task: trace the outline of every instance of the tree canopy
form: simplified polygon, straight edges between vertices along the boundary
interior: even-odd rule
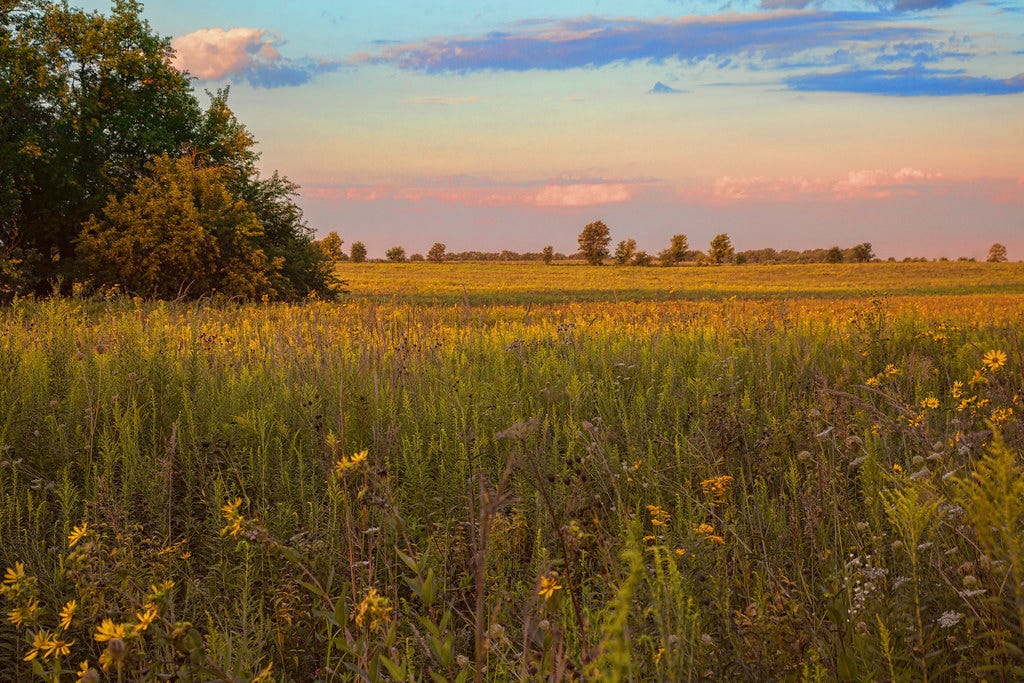
[[[601,265],[603,261],[609,254],[608,247],[611,241],[609,228],[601,220],[587,224],[579,235],[578,240],[580,251],[586,261],[592,265]]]
[[[195,170],[218,169],[199,183],[215,178],[232,199],[245,203],[234,215],[240,222],[233,227],[278,267],[268,270],[274,296],[289,298],[330,291],[332,273],[317,249],[293,199],[297,187],[279,174],[260,178],[254,139],[227,106],[227,89],[213,94],[205,112],[192,91],[188,76],[171,66],[171,41],[155,34],[141,15],[141,4],[133,0],[115,0],[107,15],[79,10],[53,0],[8,0],[0,4],[0,278],[0,296],[21,291],[47,292],[56,278],[104,283],[109,270],[94,271],[95,253],[84,261],[78,252],[84,226],[90,225],[93,242],[115,226],[154,236],[169,226],[124,225],[111,216],[127,217],[142,202],[154,207],[161,194],[138,182],[148,176],[154,181],[171,177],[174,159],[188,159]],[[167,285],[145,290],[169,292],[180,275],[167,268]],[[169,191],[166,201],[181,208],[182,196]],[[259,236],[253,239],[253,219]],[[127,194],[144,194],[129,200]],[[145,223],[143,213],[134,218]]]

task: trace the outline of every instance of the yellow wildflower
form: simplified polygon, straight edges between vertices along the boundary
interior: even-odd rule
[[[16,562],[14,568],[6,568],[5,577],[3,584],[6,586],[11,586],[19,582],[25,578],[25,571],[24,564],[20,562]]]
[[[43,658],[48,658],[56,656],[66,656],[70,654],[70,648],[76,641],[67,641],[57,638],[55,634],[49,638],[44,649]]]
[[[74,599],[67,602],[59,613],[59,624],[61,629],[66,630],[70,628],[73,617],[77,607],[77,603]]]
[[[145,632],[156,618],[158,613],[155,607],[148,607],[145,611],[136,613],[136,618],[138,623],[134,629],[138,632]]]
[[[892,364],[888,364],[885,369],[884,372],[886,376],[896,376],[901,374],[903,372],[899,368]]]
[[[656,505],[647,505],[647,509],[651,517],[651,524],[654,526],[666,526],[671,517],[671,516],[668,512]]]
[[[356,614],[354,620],[357,626],[371,630],[375,630],[388,620],[392,607],[389,600],[384,596],[380,595],[375,588],[371,588],[365,597],[356,608]]]
[[[75,683],[85,683],[93,679],[93,676],[88,676],[91,670],[88,660],[83,660],[80,664],[78,671],[76,672],[78,677]]]
[[[892,470],[894,474],[899,475],[903,473],[903,469],[901,465],[897,463],[893,463]]]
[[[124,639],[126,635],[126,629],[124,624],[116,624],[110,619],[105,619],[97,630],[94,637],[97,642],[105,642],[116,639]]]
[[[88,531],[88,522],[84,521],[81,525],[74,527],[68,537],[68,547],[73,547],[87,535]]]
[[[675,554],[680,557],[681,557],[685,556],[686,552],[687,552],[685,548],[678,548],[675,550]]]
[[[543,597],[545,602],[553,597],[555,592],[563,588],[564,587],[557,583],[557,578],[552,575],[545,575],[540,578],[540,585],[538,589],[538,596]]]
[[[1002,368],[1008,360],[1005,351],[993,349],[985,353],[982,360],[983,365],[989,372],[996,372]]]
[[[992,412],[990,418],[994,424],[998,425],[1010,419],[1014,412],[1012,407],[1004,407],[1002,408],[995,408]]]
[[[347,457],[342,457],[336,461],[334,469],[334,476],[338,478],[344,477],[349,472],[358,469],[365,463],[368,457],[368,450],[364,450]]]
[[[706,536],[710,536],[714,533],[714,529],[711,525],[706,523],[703,523],[694,528],[694,531],[698,533]]]
[[[936,397],[928,397],[921,400],[920,403],[921,407],[925,409],[938,409],[940,404],[939,401]]]
[[[13,625],[20,626],[26,623],[31,623],[34,619],[39,606],[38,600],[33,597],[28,599],[25,605],[14,609],[8,612],[8,621]]]
[[[724,475],[702,481],[700,485],[704,495],[712,499],[713,503],[722,503],[729,486],[734,480],[732,476]]]
[[[953,398],[958,400],[962,398],[963,394],[963,389],[964,385],[962,381],[957,380],[953,382],[951,389],[951,395]]]
[[[51,636],[45,629],[41,629],[34,634],[32,647],[24,657],[22,661],[31,661],[37,658],[48,646],[50,642]]]
[[[880,383],[880,379],[876,376],[868,378],[865,382],[865,384],[870,387],[878,386]]]
[[[242,503],[242,498],[237,498],[233,501],[228,501],[221,509],[227,525],[220,531],[221,535],[229,535],[236,538],[244,533],[244,519],[238,511]]]

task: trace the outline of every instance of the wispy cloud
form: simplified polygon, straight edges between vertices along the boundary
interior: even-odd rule
[[[228,29],[201,29],[178,38],[172,43],[175,50],[174,66],[203,81],[235,80],[247,82],[257,88],[272,88],[303,85],[319,74],[336,70],[340,65],[337,61],[309,59],[296,60],[283,57],[278,49],[282,41],[266,30],[257,28],[236,27]]]
[[[785,10],[771,13],[719,15],[653,19],[602,18],[590,16],[558,21],[536,20],[518,22],[505,31],[465,37],[439,37],[411,43],[382,46],[380,52],[356,54],[349,61],[355,64],[387,64],[403,69],[433,73],[444,72],[557,70],[604,66],[615,63],[679,61],[691,63],[753,53],[776,59],[815,49],[849,44],[925,40],[938,32],[922,27],[879,23],[877,12],[830,12]]]
[[[451,106],[455,105],[475,103],[481,101],[480,96],[464,96],[460,97],[440,96],[423,96],[412,98],[408,101],[413,104],[420,105]]]
[[[660,81],[657,81],[654,85],[648,92],[650,94],[678,94],[686,91],[671,87]]]
[[[915,97],[923,96],[1006,95],[1024,93],[1024,73],[1005,79],[965,75],[961,72],[937,70],[915,67],[896,70],[853,70],[830,73],[813,73],[787,78],[785,82],[786,86],[796,91],[840,92],[888,96]]]
[[[333,185],[310,185],[303,189],[302,195],[311,199],[356,202],[397,201],[414,202],[431,201],[469,206],[517,206],[552,208],[572,208],[628,202],[637,197],[653,181],[642,179],[623,179],[540,180],[521,183],[500,183],[477,179],[444,179],[408,184],[357,186]]]
[[[793,176],[781,177],[738,177],[724,176],[716,179],[709,187],[687,189],[683,194],[690,199],[720,205],[748,202],[788,202],[806,199],[828,201],[880,200],[901,197],[933,196],[950,194],[982,196],[998,202],[1018,202],[1024,199],[1024,178],[984,178],[950,177],[941,173],[909,167],[905,167],[896,171],[880,169],[854,170],[839,178]]]

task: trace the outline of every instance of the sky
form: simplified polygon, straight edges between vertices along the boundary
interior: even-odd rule
[[[420,254],[440,240],[452,251],[539,251],[546,245],[571,254],[584,224],[603,219],[616,242],[629,237],[654,254],[676,233],[688,234],[691,248],[706,248],[713,236],[726,231],[737,249],[802,249],[871,242],[879,257],[984,257],[993,241],[1006,244],[1011,260],[1024,259],[1024,0],[876,0],[836,3],[825,0],[749,0],[714,2],[679,0],[437,0],[433,2],[330,0],[150,0],[143,13],[158,34],[173,38],[176,65],[192,74],[197,92],[231,85],[229,103],[260,143],[264,171],[278,170],[302,187],[299,201],[312,228],[366,244],[372,259],[396,244]],[[110,2],[80,2],[85,9],[104,11]]]

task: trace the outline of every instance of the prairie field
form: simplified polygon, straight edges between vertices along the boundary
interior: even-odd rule
[[[88,680],[79,671],[108,680],[349,681],[1019,680],[1024,677],[1024,433],[1024,264],[937,263],[647,268],[525,264],[342,264],[337,269],[350,292],[338,302],[244,304],[233,301],[154,303],[122,297],[20,300],[0,310],[0,680]]]

